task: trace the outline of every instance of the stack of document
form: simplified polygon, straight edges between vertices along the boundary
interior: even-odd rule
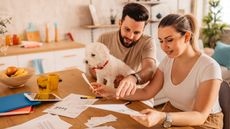
[[[7,128],[8,129],[69,129],[72,125],[62,120],[57,116],[52,115],[48,114],[41,116],[27,122],[13,127]]]
[[[14,110],[6,112],[0,113],[0,116],[4,116],[13,115],[26,114],[28,114],[32,112],[33,110],[32,111],[32,106],[26,106],[28,107],[21,108]]]

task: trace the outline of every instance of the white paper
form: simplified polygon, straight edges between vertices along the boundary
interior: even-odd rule
[[[75,118],[88,108],[89,107],[85,105],[91,105],[97,101],[99,99],[79,99],[84,95],[70,94],[62,100],[63,101],[57,103],[53,106],[43,111],[48,113],[60,115],[72,118]]]
[[[87,129],[116,129],[114,127],[110,126],[100,126],[96,127],[86,128]]]
[[[143,116],[143,114],[141,114],[141,113],[131,109],[127,107],[123,104],[100,104],[98,105],[87,105],[90,107],[101,109],[105,110],[112,111],[128,115],[139,116]]]
[[[43,115],[27,122],[13,127],[7,128],[8,129],[69,129],[72,125],[60,119],[58,116],[54,115],[46,114],[47,115]]]
[[[91,4],[89,4],[89,8],[92,18],[94,25],[99,25],[100,24],[97,14],[95,6]]]
[[[97,126],[108,122],[112,122],[117,120],[117,117],[116,117],[111,114],[103,117],[92,117],[86,122],[88,123],[85,123],[86,126],[91,128]]]
[[[84,73],[82,73],[82,76],[83,78],[89,86],[93,89],[94,89],[90,82],[89,81]]]

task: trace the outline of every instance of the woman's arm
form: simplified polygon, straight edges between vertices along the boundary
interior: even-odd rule
[[[193,111],[181,112],[171,112],[170,114],[172,118],[172,125],[181,126],[193,126],[202,125],[206,120],[214,104],[217,99],[221,82],[220,80],[207,80],[209,81],[202,82],[200,86],[199,87],[196,98],[195,99],[195,103],[193,109]],[[163,114],[165,114],[164,112],[160,112],[155,110],[147,110],[142,111],[147,113],[146,114],[145,116],[133,116],[133,118],[144,125],[149,127],[153,126],[157,124],[162,124],[164,120],[165,119]]]
[[[196,98],[195,99],[195,103],[193,109],[193,111],[189,112],[176,113],[172,113],[173,123],[173,124],[178,125],[200,125],[204,123],[210,113],[211,110],[213,106],[216,101],[219,94],[220,84],[221,86],[221,82],[220,80],[216,80],[212,79],[214,80],[203,81],[199,87]]]

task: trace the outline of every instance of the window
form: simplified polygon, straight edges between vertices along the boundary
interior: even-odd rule
[[[226,24],[230,25],[230,7],[229,9],[230,5],[230,4],[229,0],[220,0],[222,8],[222,18],[223,22],[228,23]]]

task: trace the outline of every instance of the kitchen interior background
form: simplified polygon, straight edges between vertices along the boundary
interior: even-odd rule
[[[100,28],[92,30],[91,29],[87,29],[83,26],[93,24],[90,12],[88,7],[89,3],[94,5],[97,12],[98,18],[101,24],[110,24],[110,18],[111,10],[112,8],[117,15],[116,23],[118,23],[119,18],[121,17],[121,13],[122,7],[126,4],[128,0],[0,0],[0,17],[12,17],[11,24],[7,25],[8,30],[7,34],[17,34],[22,35],[28,27],[30,23],[34,25],[36,29],[40,31],[41,38],[44,42],[45,28],[46,24],[48,24],[50,33],[54,30],[53,24],[56,22],[58,25],[59,35],[60,39],[64,39],[66,32],[71,32],[75,40],[76,41],[82,43],[88,43],[92,41],[92,38],[96,39],[102,32],[113,30],[118,28]],[[152,9],[153,16],[159,11],[169,10],[172,12],[176,12],[179,10],[185,12],[185,13],[192,12],[192,0],[160,0],[161,4],[165,4],[163,9],[158,6],[145,5],[149,10]],[[153,23],[152,25],[149,24],[146,28],[145,33],[150,34],[154,37],[156,34],[156,29],[157,23]],[[203,10],[197,9],[196,13],[198,17],[202,17],[202,14],[198,12],[203,12]],[[200,3],[196,3],[196,6],[203,6],[201,1],[198,2]],[[150,28],[152,28],[152,33]]]

